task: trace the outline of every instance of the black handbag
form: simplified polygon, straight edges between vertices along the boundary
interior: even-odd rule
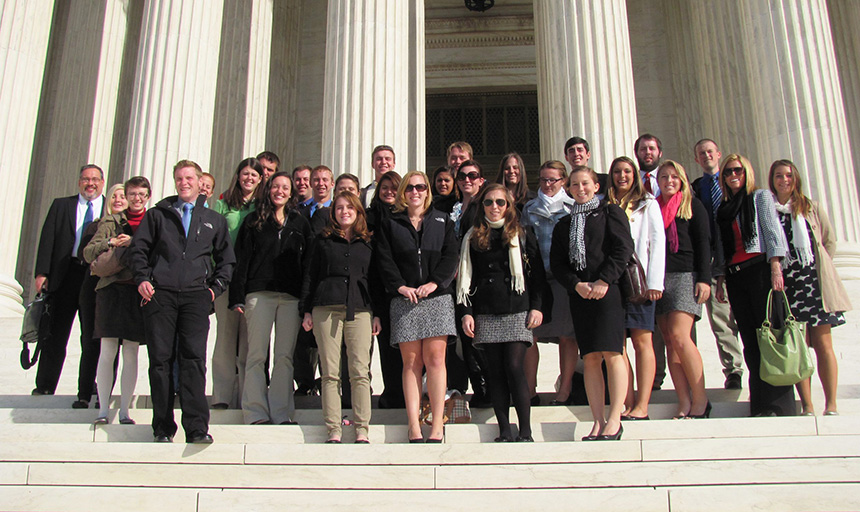
[[[619,286],[623,297],[627,303],[637,305],[644,304],[647,300],[647,293],[648,289],[644,270],[634,251],[619,280]]]
[[[26,308],[22,323],[22,330],[20,340],[24,343],[20,356],[21,367],[26,370],[35,365],[38,359],[42,344],[46,340],[50,337],[50,310],[51,306],[46,293],[38,293],[33,301]],[[30,356],[29,344],[35,344],[32,359]]]

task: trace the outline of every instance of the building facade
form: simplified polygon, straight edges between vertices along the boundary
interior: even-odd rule
[[[561,159],[564,140],[577,134],[591,141],[593,167],[603,172],[613,157],[633,154],[633,141],[645,131],[662,138],[664,157],[680,161],[695,178],[692,145],[703,136],[716,140],[724,154],[735,152],[749,156],[762,184],[772,160],[791,158],[805,174],[809,194],[829,212],[840,244],[836,262],[844,277],[860,277],[860,219],[854,149],[860,147],[860,39],[852,28],[860,24],[860,3],[853,0],[499,0],[486,12],[468,11],[461,0],[7,0],[0,4],[0,114],[0,191],[5,219],[0,225],[0,315],[21,315],[22,297],[31,298],[32,272],[41,224],[53,198],[75,193],[79,166],[92,162],[106,169],[108,186],[138,174],[151,179],[154,199],[173,192],[171,165],[184,157],[195,160],[216,177],[221,192],[239,160],[266,149],[276,152],[287,170],[300,163],[329,165],[336,173],[353,172],[365,182],[371,179],[370,151],[378,143],[396,148],[398,170],[431,170],[444,161],[444,147],[454,140],[469,140],[490,175],[494,175],[500,155],[520,151],[533,172],[540,160]]]

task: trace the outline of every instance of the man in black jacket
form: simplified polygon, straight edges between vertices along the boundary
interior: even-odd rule
[[[199,195],[199,177],[203,174],[200,165],[184,159],[174,166],[174,179],[178,195],[165,198],[147,212],[133,240],[128,256],[144,309],[147,347],[150,361],[149,375],[153,405],[153,433],[156,442],[171,442],[177,428],[173,413],[174,391],[171,371],[176,356],[179,362],[182,423],[187,443],[212,443],[212,437],[208,434],[209,412],[205,391],[207,342],[209,326],[209,313],[215,298],[227,289],[235,261],[225,218],[204,206],[205,196]]]
[[[51,324],[51,336],[42,347],[33,395],[54,395],[61,374],[72,324],[79,309],[79,297],[86,270],[86,263],[77,256],[84,228],[103,214],[104,198],[102,194],[104,183],[103,171],[97,166],[90,164],[82,167],[79,173],[79,194],[54,200],[47,215],[41,234],[35,268],[35,288],[37,292],[46,291],[50,294],[52,307]],[[92,343],[82,331],[81,347]]]

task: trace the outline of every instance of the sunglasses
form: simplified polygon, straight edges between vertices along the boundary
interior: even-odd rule
[[[484,199],[482,203],[484,207],[490,207],[494,204],[500,207],[504,207],[508,204],[506,200],[501,198],[492,199],[486,198],[488,199]]]
[[[722,171],[728,176],[737,175],[740,175],[744,173],[744,168],[742,167],[732,167],[730,168],[726,168]]]
[[[458,181],[464,181],[468,179],[472,181],[479,180],[477,179],[481,178],[480,173],[472,171],[474,172],[464,173],[458,173],[457,178]]]
[[[406,185],[405,190],[408,194],[408,192],[412,192],[414,190],[419,192],[423,192],[427,190],[428,190],[428,186],[425,184],[422,183],[418,184],[410,184]]]

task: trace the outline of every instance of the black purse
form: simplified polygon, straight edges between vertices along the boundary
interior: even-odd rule
[[[42,343],[50,337],[50,308],[51,306],[46,293],[38,293],[33,301],[27,307],[24,314],[20,339],[24,343],[20,356],[21,367],[26,370],[35,365],[38,359]],[[32,359],[30,356],[29,344],[35,344]]]
[[[628,262],[619,280],[619,286],[623,297],[626,302],[630,304],[639,305],[644,304],[647,300],[647,284],[644,269],[634,252]]]

